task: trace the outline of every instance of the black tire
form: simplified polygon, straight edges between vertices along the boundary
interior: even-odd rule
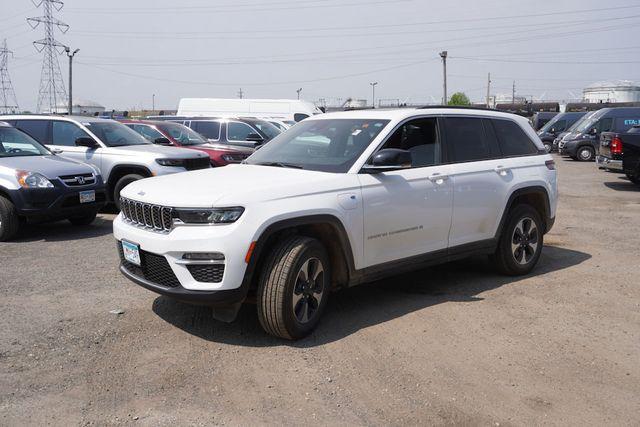
[[[640,185],[640,175],[634,175],[630,173],[625,173],[626,177],[633,183],[637,185]]]
[[[520,204],[511,209],[505,225],[499,238],[498,246],[491,258],[498,271],[505,275],[515,276],[528,274],[536,265],[540,257],[544,242],[544,230],[542,221],[539,214],[532,206],[525,204]],[[515,230],[519,227],[524,234]]]
[[[327,302],[331,283],[331,274],[328,254],[322,244],[317,240],[309,237],[293,235],[284,239],[273,248],[262,270],[258,290],[257,307],[260,323],[266,332],[277,337],[292,340],[300,339],[307,335],[317,326]],[[315,280],[307,281],[300,275],[306,266],[304,277],[314,276]]]
[[[588,145],[578,147],[576,153],[576,159],[580,161],[588,162],[589,161],[593,161],[595,158],[595,151],[593,147]]]
[[[544,147],[547,153],[550,153],[552,150],[552,144],[547,142],[543,142]]]
[[[133,182],[144,178],[144,176],[137,174],[129,174],[120,178],[116,183],[114,187],[113,200],[118,210],[120,210],[120,193],[124,187]]]
[[[0,241],[7,241],[13,238],[19,230],[20,222],[15,206],[11,201],[0,195]]]
[[[85,215],[68,218],[69,221],[75,226],[83,226],[90,225],[95,219],[97,215],[97,212],[91,212],[93,213],[85,214]]]

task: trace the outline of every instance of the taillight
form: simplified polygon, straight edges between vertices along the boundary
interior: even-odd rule
[[[623,146],[621,138],[616,136],[612,140],[610,144],[610,150],[611,154],[615,154],[617,155],[622,154],[623,150]]]
[[[546,166],[549,170],[556,170],[555,161],[553,160],[548,160],[544,162]]]

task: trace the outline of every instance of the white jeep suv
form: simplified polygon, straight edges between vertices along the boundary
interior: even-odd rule
[[[305,336],[317,325],[332,290],[479,253],[489,254],[499,271],[511,275],[528,274],[536,264],[543,248],[543,236],[554,224],[557,198],[557,177],[554,162],[525,118],[489,110],[450,108],[417,109],[356,111],[327,114],[307,119],[269,142],[241,164],[148,179],[128,185],[121,193],[122,211],[113,224],[121,259],[120,271],[134,282],[157,293],[188,302],[213,306],[214,317],[231,322],[243,301],[256,299],[260,322],[268,333],[291,340]]]

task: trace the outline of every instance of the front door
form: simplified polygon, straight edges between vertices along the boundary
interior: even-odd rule
[[[92,148],[76,146],[75,141],[81,137],[93,138],[82,129],[75,123],[66,121],[54,120],[51,127],[51,142],[48,148],[60,150],[62,156],[79,162],[88,163],[96,167],[101,171],[101,148]]]
[[[362,190],[364,217],[364,258],[366,267],[447,249],[452,210],[453,188],[449,175],[449,166],[442,164],[442,148],[438,120],[434,118],[422,118],[411,120],[401,125],[380,148],[396,148],[410,151],[412,155],[412,168],[375,174],[359,174]]]

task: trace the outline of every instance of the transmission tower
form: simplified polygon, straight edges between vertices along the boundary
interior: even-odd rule
[[[18,103],[8,71],[8,67],[9,55],[12,55],[12,52],[8,50],[6,39],[5,39],[3,44],[0,48],[0,114],[7,114],[16,113],[18,110]]]
[[[63,8],[64,4],[61,0],[31,0],[36,7],[43,6],[45,16],[27,18],[29,25],[34,29],[41,24],[44,26],[45,38],[33,42],[37,51],[43,53],[43,59],[40,85],[37,104],[37,111],[42,112],[46,111],[51,112],[55,112],[60,105],[67,100],[67,96],[63,80],[57,55],[64,51],[65,46],[57,41],[54,36],[54,27],[57,27],[62,33],[66,33],[70,27],[67,24],[53,17],[54,12],[59,11]]]

